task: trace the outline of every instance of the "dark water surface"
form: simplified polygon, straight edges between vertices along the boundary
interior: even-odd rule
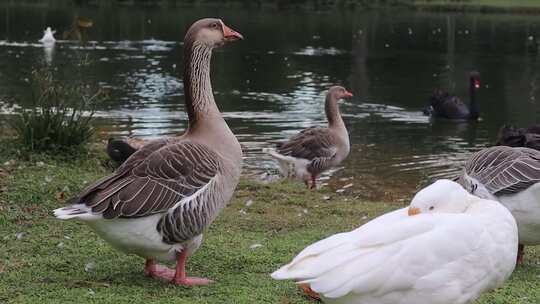
[[[351,155],[331,180],[341,186],[354,183],[350,189],[365,197],[390,200],[409,193],[428,179],[453,175],[469,154],[493,142],[500,126],[507,123],[525,126],[538,121],[539,75],[538,45],[536,39],[540,37],[540,19],[533,16],[430,14],[397,10],[353,12],[343,11],[319,12],[309,11],[243,10],[223,8],[82,8],[66,7],[54,8],[24,7],[0,5],[0,96],[24,96],[28,91],[27,79],[31,68],[45,61],[60,70],[67,81],[79,75],[71,72],[82,57],[90,62],[83,76],[89,81],[111,89],[113,100],[99,109],[99,133],[106,138],[108,134],[142,136],[150,138],[179,133],[186,127],[181,76],[182,38],[188,26],[196,19],[207,16],[220,16],[229,25],[243,34],[246,39],[215,52],[213,63],[213,84],[215,96],[225,117],[245,148],[245,168],[262,172],[274,168],[272,161],[261,153],[261,148],[269,146],[268,142],[287,138],[304,127],[325,124],[323,103],[324,91],[333,84],[342,84],[354,92],[355,98],[341,105],[352,142]],[[482,73],[482,87],[478,96],[483,118],[479,123],[455,123],[429,120],[420,113],[432,90],[438,87],[447,88],[466,98],[467,72],[474,68]],[[53,49],[45,49],[38,41],[47,25],[57,30],[57,38],[70,28],[76,15],[91,18],[95,25],[84,34],[88,42],[59,41]],[[0,101],[4,113],[10,112],[10,104]]]

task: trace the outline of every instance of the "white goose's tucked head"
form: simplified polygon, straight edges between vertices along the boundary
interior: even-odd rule
[[[459,184],[450,180],[445,179],[441,179],[421,190],[415,195],[409,207],[408,211],[409,217],[421,213],[462,213],[466,211],[469,206],[473,203],[475,197],[471,195]]]
[[[239,33],[230,28],[223,23],[221,19],[211,18],[206,18],[197,21],[191,26],[186,34],[185,42],[191,42],[196,41],[205,45],[210,48],[220,47],[227,42],[229,42],[243,39],[243,36]]]

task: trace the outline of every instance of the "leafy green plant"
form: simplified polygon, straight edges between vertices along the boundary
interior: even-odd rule
[[[104,91],[100,90],[94,90],[89,86],[82,84],[68,84],[55,80],[52,72],[47,67],[32,71],[31,84],[30,108],[21,109],[18,115],[12,120],[11,124],[24,148],[31,151],[56,152],[70,148],[80,146],[88,141],[94,133],[92,122],[95,112],[96,106],[106,98]]]

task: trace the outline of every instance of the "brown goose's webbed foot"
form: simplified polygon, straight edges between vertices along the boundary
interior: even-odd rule
[[[158,264],[153,260],[147,259],[144,271],[144,273],[146,276],[165,281],[170,281],[174,278],[175,272],[175,270],[162,265]]]
[[[209,285],[215,281],[208,279],[204,278],[192,277],[187,277],[185,270],[185,265],[187,258],[187,254],[186,250],[184,250],[178,254],[177,261],[176,272],[172,278],[171,283],[178,285],[188,286]]]

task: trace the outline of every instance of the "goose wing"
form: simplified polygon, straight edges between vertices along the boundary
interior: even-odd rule
[[[329,129],[318,127],[311,127],[304,130],[291,138],[286,142],[278,146],[278,152],[284,155],[311,160],[318,158],[331,158],[336,154],[337,150],[333,137]]]
[[[471,157],[466,163],[464,171],[468,176],[473,178],[484,185],[491,194],[496,195],[515,194],[539,182],[540,182],[540,151],[532,149],[519,147],[515,148],[503,146],[497,146],[488,148],[475,153]]]
[[[156,145],[161,147],[151,152],[151,143],[145,146],[128,159],[113,175],[104,178],[88,188],[74,199],[70,200],[70,204],[85,204],[95,214],[101,214],[104,218],[109,219],[121,217],[125,218],[140,217],[158,213],[162,213],[180,205],[190,205],[191,209],[195,208],[200,198],[208,194],[214,185],[219,174],[220,157],[205,145],[187,141],[157,143]]]

